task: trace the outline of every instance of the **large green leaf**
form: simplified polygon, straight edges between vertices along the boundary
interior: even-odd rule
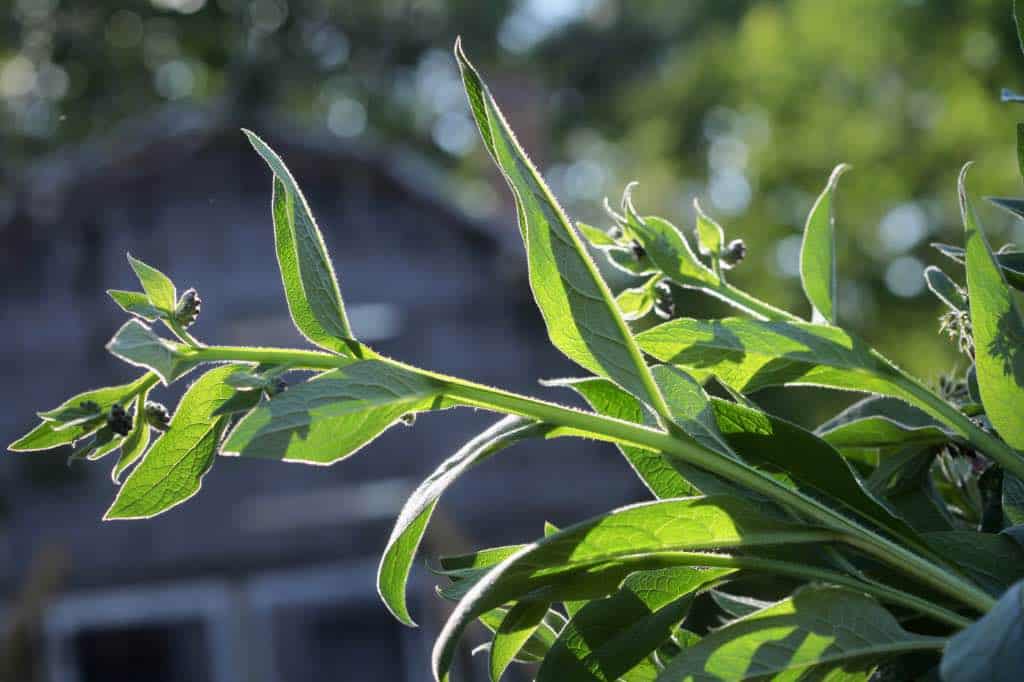
[[[749,463],[764,469],[782,471],[801,489],[817,497],[822,497],[841,510],[901,538],[910,545],[927,552],[927,546],[912,528],[888,509],[865,488],[848,463],[833,447],[807,430],[784,420],[735,403],[714,398],[713,405],[718,428],[731,447]]]
[[[545,321],[551,342],[570,358],[593,373],[610,378],[631,393],[663,412],[663,403],[647,367],[624,320],[619,313],[609,289],[564,213],[540,175],[519,144],[486,86],[457,43],[455,51],[472,112],[486,146],[505,177],[515,199],[520,229],[526,246],[530,282],[534,297]]]
[[[8,446],[8,450],[20,452],[45,450],[72,443],[98,430],[105,422],[101,417],[116,403],[124,403],[156,379],[147,372],[131,383],[85,391],[70,398],[56,408],[38,414],[44,420],[27,434]],[[89,413],[100,415],[92,419],[81,420],[76,417],[83,409],[82,403],[96,403]]]
[[[210,370],[191,385],[181,398],[167,431],[158,439],[124,482],[104,519],[129,519],[148,518],[166,511],[192,497],[199,491],[203,478],[212,465],[220,439],[227,425],[228,418],[212,416],[218,406],[231,397],[233,390],[223,382],[225,377],[235,370],[235,366],[227,365]]]
[[[944,638],[921,636],[904,630],[890,613],[867,595],[844,588],[827,586],[801,588],[793,596],[714,631],[673,659],[658,678],[658,682],[708,682],[752,680],[865,679],[867,675],[854,677],[855,673],[869,670],[886,657],[917,651],[940,650],[945,642]]]
[[[378,591],[385,604],[397,619],[407,625],[415,625],[408,612],[405,595],[405,589],[412,563],[438,499],[452,483],[467,470],[501,450],[523,439],[543,436],[550,427],[517,416],[509,416],[501,420],[471,440],[457,452],[445,461],[417,487],[403,506],[382,557],[377,576]]]
[[[670,637],[673,629],[686,616],[694,594],[729,575],[734,569],[700,569],[688,567],[676,567],[635,573],[626,578],[618,591],[607,598],[589,602],[576,613],[559,635],[538,671],[537,682],[572,682],[615,681],[633,668]]]
[[[641,349],[661,361],[679,366],[701,380],[712,375],[741,392],[750,392],[771,385],[813,385],[888,395],[913,400],[898,384],[899,372],[863,342],[838,328],[805,323],[729,318],[717,320],[699,320],[684,318],[667,322],[643,332],[637,336]]]
[[[1024,666],[1024,649],[1021,645],[1024,640],[1024,582],[1016,584],[1002,596],[994,607],[981,619],[952,638],[946,648],[940,666],[941,677],[944,682],[993,682],[1019,679]]]
[[[1013,448],[1024,451],[1024,421],[1021,417],[1020,407],[1024,400],[1024,325],[1012,294],[992,254],[966,193],[965,178],[968,166],[964,166],[959,178],[958,191],[965,232],[966,269],[978,384],[986,414],[999,435]]]
[[[908,445],[933,445],[945,443],[952,439],[950,434],[936,425],[912,426],[884,416],[871,416],[841,425],[820,434],[823,439],[835,448],[884,448]]]
[[[346,342],[353,337],[334,270],[321,233],[303,194],[290,172],[278,155],[262,139],[247,129],[245,134],[254,148],[270,167],[274,175],[272,208],[276,249],[283,285],[292,318],[297,328],[309,341],[323,348],[345,354],[353,354],[353,345]]]
[[[521,596],[567,580],[578,581],[605,572],[605,577],[621,572],[662,567],[666,556],[683,551],[738,548],[748,550],[764,545],[819,542],[830,539],[832,535],[812,527],[782,520],[764,513],[760,506],[730,496],[709,496],[659,501],[622,508],[570,527],[526,546],[492,569],[469,590],[458,605],[436,641],[433,658],[435,676],[440,680],[447,674],[457,642],[466,626],[484,612]]]
[[[406,414],[452,406],[443,396],[443,383],[379,360],[360,360],[341,368],[324,373],[302,384],[297,385],[254,408],[232,431],[223,447],[224,454],[304,462],[314,464],[329,464],[355,453]]]
[[[825,188],[811,209],[807,219],[800,254],[800,267],[801,279],[805,293],[812,306],[816,321],[821,320],[836,324],[836,265],[833,204],[835,190],[839,177],[850,167],[845,164],[839,164],[833,171]]]
[[[160,271],[128,254],[127,257],[143,288],[150,304],[157,309],[166,313],[172,313],[176,307],[176,290],[172,281]]]
[[[190,371],[197,365],[188,346],[159,336],[147,325],[135,318],[125,323],[116,333],[106,347],[111,354],[130,364],[151,370],[157,374],[165,384],[169,384]]]
[[[520,601],[508,611],[495,632],[490,651],[490,677],[493,682],[497,682],[508,666],[519,654],[525,645],[540,627],[544,618],[548,612],[548,603],[544,601],[528,601]]]

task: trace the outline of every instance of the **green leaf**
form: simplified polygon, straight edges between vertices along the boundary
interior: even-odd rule
[[[554,610],[549,609],[532,635],[523,645],[513,660],[522,663],[535,663],[543,660],[556,638],[559,631],[564,627],[566,620],[562,614]],[[492,632],[496,632],[510,609],[506,608],[496,608],[481,615],[479,621]],[[484,646],[489,651],[492,643],[488,642]]]
[[[245,368],[238,368],[235,372],[231,374],[226,378],[225,383],[240,391],[251,391],[265,388],[270,385],[271,381],[267,377],[255,373]]]
[[[617,573],[663,567],[657,563],[668,554],[684,551],[743,549],[749,550],[764,545],[822,541],[832,536],[811,527],[781,520],[765,514],[759,506],[727,495],[658,501],[623,508],[575,525],[526,546],[494,568],[472,587],[458,605],[435,643],[433,659],[435,675],[440,681],[448,672],[456,643],[467,625],[483,612],[523,595],[562,581],[578,581],[604,569],[609,580]]]
[[[125,438],[121,446],[121,454],[117,463],[110,474],[114,484],[120,484],[120,478],[123,473],[142,457],[148,447],[150,439],[150,427],[145,416],[145,407],[148,391],[144,391],[137,396],[135,404],[135,411],[132,429]]]
[[[637,572],[627,577],[619,590],[607,598],[589,602],[576,613],[559,635],[538,671],[537,682],[591,682],[595,680],[613,682],[632,669],[671,636],[673,629],[686,616],[694,594],[732,573],[733,569],[699,569],[688,567],[676,567],[657,570]]]
[[[107,290],[108,294],[124,311],[142,318],[151,322],[168,314],[151,304],[147,295],[140,292],[113,290]]]
[[[1018,47],[1024,54],[1024,11],[1022,11],[1019,0],[1013,0],[1013,14],[1014,22],[1018,39]]]
[[[530,281],[535,299],[545,321],[551,342],[570,358],[593,373],[607,377],[663,413],[664,405],[646,365],[625,322],[615,306],[611,293],[561,208],[517,141],[483,81],[456,42],[455,51],[472,111],[485,144],[508,182],[516,203],[520,229],[526,246]]]
[[[833,206],[834,194],[839,177],[851,167],[845,164],[839,164],[833,171],[825,188],[812,207],[807,218],[800,256],[800,270],[802,284],[806,295],[813,308],[815,321],[823,320],[832,324],[836,323],[835,301],[836,297],[836,281],[835,244]]]
[[[632,225],[648,256],[664,275],[681,286],[700,287],[706,285],[713,286],[719,283],[718,276],[698,260],[682,233],[671,222],[655,216],[646,216],[640,221],[636,221]]]
[[[904,630],[890,613],[867,595],[844,588],[829,586],[804,587],[788,598],[714,631],[673,659],[658,678],[658,682],[740,680],[853,679],[854,671],[868,671],[883,658],[915,651],[940,650],[945,642],[944,638],[921,636]]]
[[[1018,289],[1024,289],[1024,251],[1004,251],[993,254],[1009,284]],[[930,244],[944,255],[959,263],[964,263],[965,257],[964,249],[951,245],[939,243]],[[1019,200],[1010,200],[990,198],[992,202],[999,206],[1004,207],[1011,201],[1020,203],[1020,210],[1024,212],[1024,203]]]
[[[1024,584],[1018,583],[1001,597],[994,607],[981,619],[952,638],[946,646],[940,667],[942,680],[949,682],[988,682],[1019,679],[1024,663],[1024,647],[1020,646],[1024,639]]]
[[[1024,481],[1009,472],[1004,470],[1001,495],[1002,506],[1007,525],[1017,525],[1024,524]]]
[[[543,601],[520,601],[508,611],[494,635],[490,652],[490,679],[494,682],[499,680],[507,667],[537,630],[548,611],[548,603]]]
[[[715,605],[729,616],[733,618],[740,618],[748,616],[755,612],[771,606],[771,602],[767,602],[746,596],[732,594],[719,589],[713,589],[710,593]]]
[[[995,429],[1007,444],[1018,450],[1024,450],[1024,421],[1020,417],[1019,405],[1024,404],[1024,353],[1019,352],[1024,345],[1024,327],[1017,306],[1002,274],[994,259],[966,193],[965,180],[968,166],[965,165],[959,176],[958,192],[965,231],[966,265],[969,301],[975,348],[975,364],[982,401],[988,418]]]
[[[994,596],[1000,595],[1014,583],[1024,578],[1024,548],[1007,535],[969,531],[946,531],[925,534],[925,538],[935,551],[961,567],[968,576],[984,589]]]
[[[105,420],[99,417],[90,420],[70,422],[67,417],[82,409],[82,403],[96,403],[100,417],[116,403],[123,403],[154,379],[150,374],[144,374],[134,381],[125,384],[86,391],[73,396],[54,409],[38,413],[44,421],[23,437],[8,446],[8,450],[21,452],[46,450],[72,443],[96,431],[104,424]]]
[[[652,426],[655,422],[653,417],[638,400],[608,380],[595,377],[554,383],[554,385],[564,385],[578,392],[596,412],[628,422]],[[630,446],[616,445],[637,475],[655,496],[662,499],[687,496],[699,492],[672,465],[661,453]]]
[[[617,246],[617,242],[603,230],[577,220],[577,227],[591,245],[598,248],[611,247]]]
[[[953,310],[967,310],[968,303],[961,288],[945,273],[936,266],[928,266],[923,273],[928,287],[936,297],[940,299],[946,306]]]
[[[952,439],[951,434],[935,425],[915,426],[908,425],[884,416],[871,416],[844,424],[820,433],[823,439],[837,449],[852,448],[883,448],[910,445],[934,445],[946,443]]]
[[[169,314],[175,310],[177,299],[175,286],[169,278],[158,270],[135,258],[129,253],[127,257],[130,264],[137,276],[146,294],[149,303],[158,310]]]
[[[866,482],[866,486],[870,492],[886,500],[889,505],[918,532],[943,531],[952,529],[952,518],[947,509],[947,505],[938,492],[930,472],[935,456],[935,450],[931,448],[922,449],[912,446],[884,456]]]
[[[382,600],[395,617],[404,624],[414,626],[406,604],[405,589],[412,563],[437,502],[448,487],[467,470],[505,448],[524,439],[543,436],[550,427],[521,417],[510,416],[502,419],[474,438],[444,462],[418,486],[403,506],[382,557],[377,576],[377,587]]]
[[[199,363],[191,357],[191,351],[187,345],[160,337],[148,326],[136,319],[132,319],[125,323],[106,346],[109,353],[130,364],[151,370],[159,376],[166,386],[190,371]]]
[[[341,368],[324,373],[304,383],[297,385],[259,405],[238,423],[223,446],[223,454],[321,464],[330,464],[353,454],[405,415],[453,406],[443,397],[443,383],[378,360],[360,360]]]
[[[311,342],[323,348],[347,355],[353,355],[352,345],[345,341],[354,339],[348,320],[335,273],[321,233],[303,194],[290,172],[278,155],[252,131],[243,130],[250,143],[270,167],[274,175],[272,207],[276,250],[284,289],[292,318],[298,330]]]
[[[92,462],[100,459],[120,447],[125,438],[114,433],[108,426],[103,426],[94,436],[95,440],[89,448],[87,452],[80,454]]]
[[[164,512],[192,497],[199,491],[203,478],[212,465],[220,439],[227,425],[228,418],[212,416],[218,406],[231,397],[233,391],[223,380],[236,368],[229,365],[215,368],[207,372],[188,388],[180,400],[168,429],[155,442],[147,454],[124,482],[104,519],[127,519],[148,518]]]
[[[697,199],[694,199],[694,206],[696,217],[696,229],[699,251],[702,256],[711,258],[716,263],[725,247],[725,238],[724,231],[721,226],[704,212]]]
[[[261,391],[237,391],[230,399],[226,401],[214,412],[214,416],[233,415],[240,413],[249,411],[261,402]]]
[[[897,382],[899,375],[890,363],[873,351],[863,342],[838,328],[805,323],[729,318],[717,320],[698,320],[684,318],[670,321],[640,333],[637,337],[642,350],[661,361],[679,366],[700,380],[714,374],[722,382],[744,393],[775,385],[810,385],[883,394],[914,401],[914,397],[906,394]]]
[[[655,292],[653,287],[659,278],[655,277],[640,286],[623,290],[616,298],[615,302],[624,319],[628,321],[635,321],[645,316],[653,309],[655,301]]]
[[[905,543],[927,552],[927,547],[916,532],[865,489],[847,461],[827,443],[810,432],[782,419],[733,403],[714,398],[713,404],[719,430],[731,447],[748,462],[760,468],[782,471],[801,488],[830,500],[830,504],[901,538]]]

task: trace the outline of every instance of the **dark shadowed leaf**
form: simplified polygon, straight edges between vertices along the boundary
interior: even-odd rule
[[[200,490],[202,479],[212,466],[220,439],[227,425],[227,417],[213,417],[213,411],[234,393],[223,381],[235,368],[229,365],[210,370],[189,387],[180,400],[167,431],[157,439],[146,455],[123,483],[114,502],[105,515],[105,519],[128,519],[147,518],[164,512],[192,497]]]
[[[290,172],[277,154],[262,140],[251,131],[244,131],[251,144],[270,167],[274,175],[272,207],[276,250],[283,284],[292,319],[300,332],[311,342],[326,349],[345,354],[352,354],[351,344],[345,342],[353,338],[335,273],[321,233],[303,194]]]
[[[1008,525],[1017,525],[1024,524],[1024,481],[1011,473],[1004,470],[1002,488],[1002,506],[1004,515]]]
[[[1018,251],[1003,251],[994,255],[1008,283],[1018,289],[1024,289],[1024,252]],[[965,253],[963,248],[951,245],[939,243],[932,243],[932,246],[944,255],[962,264],[965,258]]]
[[[145,417],[145,404],[148,393],[144,391],[136,398],[133,425],[131,430],[124,440],[121,446],[121,455],[111,473],[111,478],[115,484],[120,484],[120,476],[137,461],[145,453],[150,441],[150,427]]]
[[[714,631],[673,659],[658,678],[658,682],[707,682],[773,679],[782,680],[811,679],[862,679],[842,676],[869,670],[887,657],[915,651],[940,650],[945,642],[944,638],[922,636],[905,631],[890,613],[867,595],[844,588],[827,586],[801,588],[793,596]]]
[[[1007,535],[969,531],[946,531],[925,534],[925,538],[935,551],[961,567],[968,576],[993,596],[1001,595],[1010,585],[1024,578],[1024,548]]]
[[[1020,407],[1024,402],[1024,353],[1020,352],[1024,345],[1024,324],[1010,290],[992,255],[975,213],[966,194],[965,179],[968,166],[964,166],[959,178],[958,192],[965,231],[966,266],[971,319],[975,349],[975,364],[982,401],[988,418],[999,434],[1010,446],[1018,450],[1024,450],[1024,419],[1021,419]]]
[[[940,667],[943,682],[990,682],[1019,679],[1024,666],[1024,601],[1024,584],[1018,583],[1004,593],[995,606],[980,620],[951,639],[945,650]]]

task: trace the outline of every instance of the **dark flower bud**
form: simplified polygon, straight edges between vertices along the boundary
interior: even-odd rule
[[[201,299],[194,288],[190,288],[182,294],[177,304],[174,316],[176,321],[184,327],[188,327],[195,323],[201,310]]]
[[[655,296],[654,311],[657,316],[662,319],[669,319],[673,317],[676,311],[674,299],[671,288],[667,281],[663,280],[656,284],[654,288]]]
[[[288,386],[287,381],[282,377],[273,377],[263,389],[268,397],[272,397],[286,390]]]
[[[733,267],[743,260],[746,255],[747,249],[742,239],[735,239],[728,244],[723,250],[720,260],[723,265],[729,268]]]
[[[635,259],[639,261],[646,257],[646,252],[643,246],[637,241],[633,241],[630,246],[631,251]]]
[[[406,413],[399,418],[402,424],[410,427],[414,425],[416,420],[416,413]]]
[[[151,401],[147,401],[145,405],[145,420],[153,427],[160,431],[166,431],[170,422],[171,417],[166,407],[160,403]]]
[[[126,436],[131,431],[133,420],[131,415],[119,404],[114,404],[110,409],[107,418],[107,426],[115,433],[122,436]]]

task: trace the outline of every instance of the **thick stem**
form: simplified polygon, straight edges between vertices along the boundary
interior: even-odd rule
[[[785,310],[775,307],[732,285],[722,279],[718,285],[713,286],[702,283],[694,287],[731,305],[765,320],[795,322],[807,322],[797,316]]]
[[[666,555],[667,562],[679,565],[729,567],[836,584],[869,594],[886,603],[902,606],[958,628],[968,627],[974,621],[912,594],[872,582],[864,581],[830,570],[808,565],[754,557],[692,552],[673,552]]]
[[[396,361],[381,358],[380,360],[444,383],[447,394],[463,403],[499,412],[524,416],[543,422],[585,432],[591,432],[611,440],[669,454],[763,495],[804,516],[842,534],[843,541],[956,600],[984,613],[994,605],[994,599],[959,576],[950,573],[897,544],[855,523],[820,502],[784,486],[773,478],[741,463],[722,456],[692,441],[674,438],[666,433],[640,425],[593,413],[589,413],[412,367]],[[193,352],[197,360],[290,363],[297,368],[326,369],[342,367],[356,361],[351,358],[312,351],[296,351],[279,349],[202,347]]]

